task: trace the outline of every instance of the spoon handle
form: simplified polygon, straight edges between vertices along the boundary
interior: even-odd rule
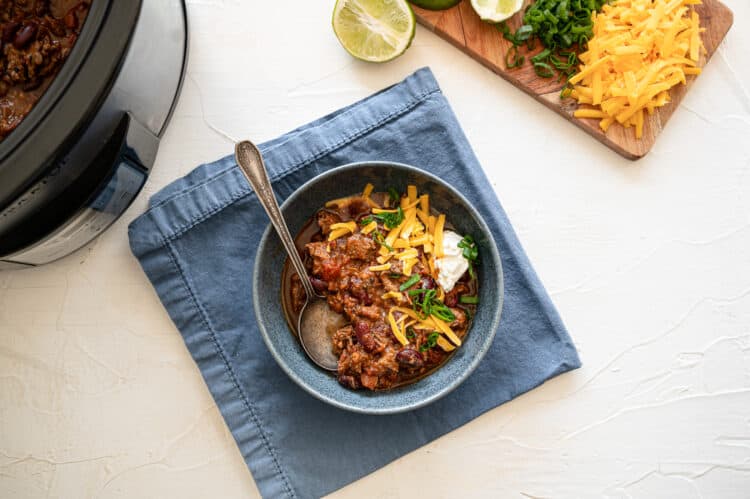
[[[251,141],[243,141],[236,144],[235,151],[235,156],[241,170],[254,190],[261,204],[267,213],[287,252],[310,301],[316,294],[311,284],[305,267],[283,217],[275,196],[260,152]]]

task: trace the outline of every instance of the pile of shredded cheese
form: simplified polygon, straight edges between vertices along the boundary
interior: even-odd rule
[[[379,272],[391,270],[391,258],[402,261],[403,265],[401,273],[406,276],[411,276],[413,267],[419,260],[419,253],[416,248],[423,247],[423,263],[434,275],[435,271],[435,258],[442,258],[442,241],[445,222],[445,214],[430,215],[429,194],[418,196],[416,185],[410,185],[407,189],[407,196],[401,198],[400,207],[404,214],[404,219],[399,225],[389,231],[380,247],[378,261],[379,265],[371,266],[369,270]],[[357,223],[353,221],[333,224],[327,240],[331,241],[357,231]],[[361,197],[371,205],[373,214],[396,213],[399,208],[382,208],[370,198],[373,188],[372,184],[367,184]],[[363,234],[370,234],[378,227],[378,223],[374,221],[360,229]],[[336,206],[351,199],[343,198],[326,203],[327,207]]]
[[[368,268],[373,272],[384,272],[392,270],[392,263],[397,260],[402,262],[401,275],[411,276],[413,267],[421,260],[423,265],[430,270],[431,275],[436,276],[435,259],[443,257],[443,233],[446,219],[444,214],[430,215],[430,205],[429,194],[418,195],[416,186],[408,185],[406,196],[401,198],[400,205],[404,215],[403,221],[396,227],[390,230],[381,243],[377,260],[379,264]],[[423,319],[411,309],[399,305],[408,303],[403,292],[390,291],[381,297],[385,300],[392,300],[397,304],[389,308],[388,319],[393,335],[405,346],[410,342],[405,335],[408,327],[441,332],[436,344],[446,351],[451,351],[461,344],[461,340],[445,321],[433,316]],[[353,221],[331,224],[328,242],[359,231],[368,235],[377,229],[378,225],[375,220],[361,228]],[[394,213],[398,212],[398,206],[392,208],[387,206],[382,208],[370,198],[373,190],[372,184],[367,184],[361,196],[372,208],[373,214]],[[326,207],[336,206],[351,200],[351,198],[341,198],[326,203]],[[443,298],[443,290],[439,288],[439,299]],[[422,247],[422,256],[418,251],[417,247]]]
[[[651,115],[656,108],[669,103],[669,89],[681,83],[686,84],[686,75],[698,75],[702,70],[698,67],[701,51],[705,52],[700,36],[699,15],[689,5],[700,4],[701,0],[617,0],[612,4],[605,4],[600,12],[593,13],[593,36],[588,43],[587,50],[578,57],[583,62],[578,73],[569,80],[574,87],[570,95],[582,104],[589,104],[598,108],[578,109],[573,115],[578,118],[601,118],[600,127],[605,132],[615,120],[625,127],[634,126],[637,139],[643,136],[644,111]]]

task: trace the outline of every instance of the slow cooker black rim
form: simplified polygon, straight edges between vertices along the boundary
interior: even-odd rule
[[[60,72],[47,90],[16,130],[0,143],[0,211],[55,165],[55,161],[80,135],[102,104],[112,85],[122,63],[139,17],[141,0],[127,1],[93,0],[90,11],[79,38]],[[79,77],[84,69],[93,67],[98,71],[86,71],[86,78]],[[103,33],[104,24],[108,32]]]

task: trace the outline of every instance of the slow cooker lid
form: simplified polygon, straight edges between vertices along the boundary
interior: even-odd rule
[[[0,143],[0,210],[9,203],[54,165],[55,158],[61,155],[78,136],[99,108],[108,92],[121,65],[140,13],[141,0],[118,1],[104,0],[92,0],[91,7],[82,31],[69,56],[48,89],[18,127]]]

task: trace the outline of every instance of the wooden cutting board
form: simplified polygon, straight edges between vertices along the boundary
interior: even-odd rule
[[[599,127],[599,119],[579,119],[572,116],[579,105],[572,99],[561,100],[559,96],[563,84],[557,82],[555,78],[546,79],[537,76],[528,61],[521,67],[508,70],[503,57],[511,45],[493,25],[481,21],[468,0],[463,0],[459,5],[443,11],[430,11],[413,6],[418,21],[423,25],[465,52],[470,56],[582,129],[610,148],[629,159],[640,159],[651,149],[657,137],[692,84],[696,77],[688,76],[688,85],[678,85],[670,90],[671,103],[660,108],[652,115],[647,117],[641,139],[636,139],[633,128],[625,128],[616,123],[611,126],[605,135]],[[705,28],[702,38],[707,53],[701,63],[702,67],[710,59],[733,23],[733,15],[730,9],[717,0],[703,0],[703,4],[695,7],[700,16],[701,26]],[[509,19],[508,24],[514,32],[521,24],[522,12]],[[524,8],[532,1],[526,0]],[[525,48],[519,53],[526,54]],[[530,54],[540,51],[540,47]]]

